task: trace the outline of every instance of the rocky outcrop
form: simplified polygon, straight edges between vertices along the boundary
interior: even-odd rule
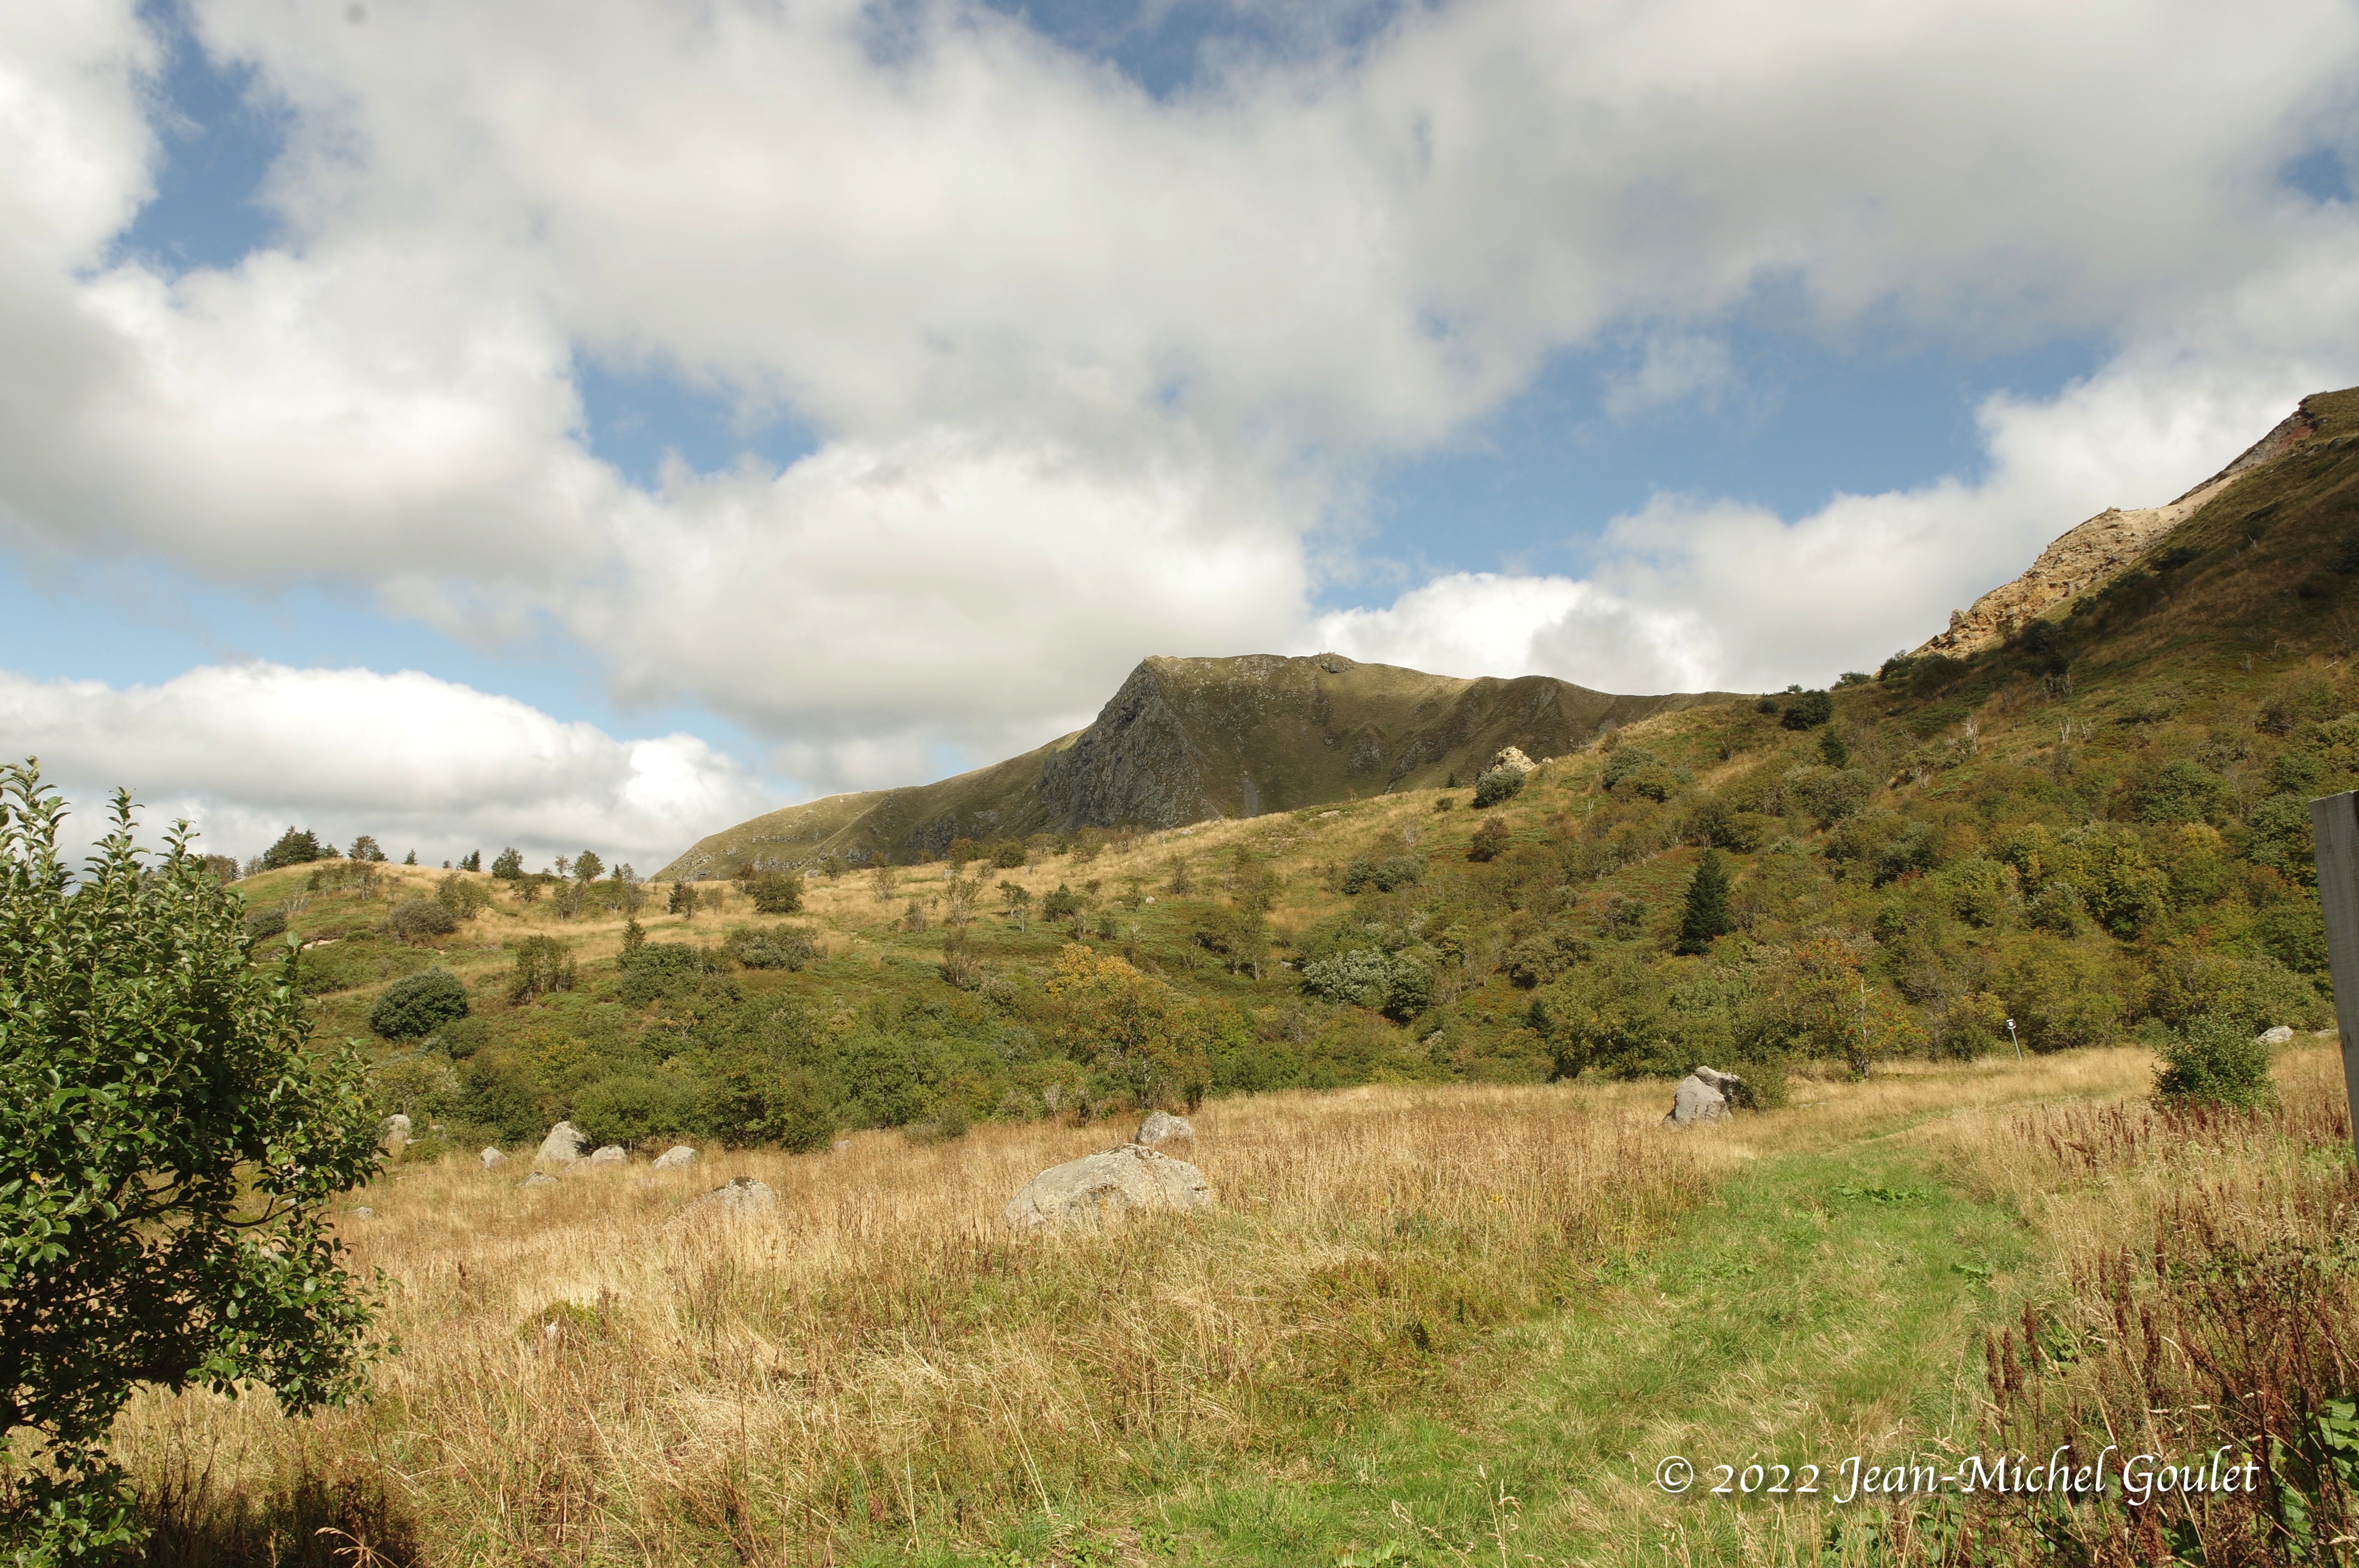
[[[682,1145],[669,1149],[652,1162],[651,1169],[660,1171],[692,1168],[698,1157],[698,1152],[692,1147]]]
[[[1019,1228],[1102,1225],[1109,1221],[1160,1212],[1186,1212],[1214,1202],[1210,1184],[1197,1167],[1135,1143],[1052,1167],[1036,1176],[1010,1200],[1002,1214],[1007,1223]]]
[[[1952,611],[1949,627],[1919,646],[1916,653],[1963,656],[1998,645],[2048,611],[2106,583],[2152,550],[2169,534],[2242,475],[2288,452],[2314,434],[2318,426],[2306,409],[2299,409],[2219,473],[2165,506],[2134,510],[2110,508],[2057,537],[2020,577],[1981,596],[1966,610]]]
[[[1521,774],[1532,773],[1539,766],[1517,747],[1511,745],[1503,748],[1493,756],[1486,771],[1507,771]]]
[[[1676,1087],[1673,1108],[1663,1119],[1666,1126],[1682,1128],[1727,1118],[1736,1105],[1749,1102],[1750,1097],[1739,1076],[1700,1065]]]

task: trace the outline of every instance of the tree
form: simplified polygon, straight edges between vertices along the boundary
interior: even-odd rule
[[[524,875],[520,851],[511,846],[504,849],[495,859],[491,873],[494,878],[508,881],[520,881]]]
[[[667,902],[667,913],[681,915],[690,920],[693,919],[698,903],[696,891],[690,882],[677,880],[669,887]]]
[[[416,851],[412,849],[406,855],[402,863],[407,866],[415,866],[419,864]]]
[[[1505,849],[1509,840],[1510,834],[1504,817],[1495,816],[1486,819],[1471,838],[1467,858],[1476,861],[1489,861]]]
[[[234,1393],[241,1383],[260,1382],[292,1413],[341,1401],[359,1386],[370,1307],[351,1279],[323,1210],[333,1195],[366,1183],[381,1157],[357,1054],[308,1053],[309,1023],[289,968],[272,975],[249,962],[241,901],[202,872],[185,822],[174,825],[159,863],[133,845],[134,804],[117,794],[109,834],[77,877],[56,851],[63,803],[30,763],[0,769],[0,1463],[15,1428],[39,1434],[45,1463],[0,1489],[15,1509],[0,1528],[23,1562],[90,1558],[136,1542],[137,1532],[104,1446],[110,1425],[139,1383]]]
[[[1676,949],[1680,954],[1699,955],[1710,952],[1712,940],[1735,929],[1728,906],[1729,880],[1723,860],[1717,849],[1706,849],[1687,889],[1683,922]]]
[[[327,852],[314,833],[289,826],[278,839],[260,857],[260,869],[266,871],[311,862],[326,858]]]
[[[764,872],[748,880],[746,889],[756,912],[765,914],[789,914],[801,911],[804,898],[804,883],[799,874],[789,871]]]
[[[1823,761],[1827,766],[1839,770],[1849,767],[1851,757],[1849,749],[1839,731],[1832,727],[1821,732],[1819,747]]]
[[[346,858],[356,863],[384,862],[388,859],[373,835],[363,834],[356,837]]]
[[[1201,1014],[1183,996],[1111,953],[1103,955],[1080,943],[1065,946],[1046,991],[1063,1004],[1059,1040],[1075,1058],[1095,1068],[1142,1108],[1175,1097],[1191,1102],[1201,1098],[1210,1080],[1205,1047],[1209,1030]]]
[[[458,870],[470,872],[480,872],[482,869],[482,858],[480,849],[476,849],[461,858],[458,863]]]
[[[449,969],[438,967],[395,981],[381,995],[369,1014],[369,1028],[382,1038],[400,1040],[420,1039],[470,1012],[465,987]]]
[[[573,874],[578,881],[586,883],[596,881],[603,872],[604,865],[601,858],[592,851],[585,850],[575,860]]]
[[[1788,730],[1804,730],[1828,722],[1832,718],[1833,709],[1831,694],[1824,690],[1794,691],[1793,699],[1785,705],[1780,725]]]

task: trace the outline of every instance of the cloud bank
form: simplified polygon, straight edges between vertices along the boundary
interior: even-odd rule
[[[288,127],[264,195],[280,237],[230,266],[179,270],[122,248],[165,157],[155,85],[165,47],[130,0],[0,13],[0,544],[27,557],[151,560],[217,583],[362,585],[385,609],[485,646],[555,628],[625,701],[696,702],[744,724],[809,788],[900,781],[948,750],[999,755],[1082,721],[1141,654],[1321,647],[1464,673],[1547,672],[1606,688],[1745,687],[1820,679],[1918,640],[2085,514],[2167,499],[2260,433],[2301,393],[2359,378],[2359,237],[2349,200],[2317,200],[2278,178],[2292,158],[2358,153],[2359,14],[2334,0],[2230,8],[2171,0],[1767,8],[1725,0],[1580,8],[1521,0],[1405,7],[1370,38],[1228,56],[1165,98],[1003,13],[969,4],[425,0],[354,11],[298,0],[191,0],[194,33]],[[1870,344],[1995,354],[2062,340],[2106,344],[2102,370],[2051,397],[1987,401],[1983,470],[1793,516],[1669,493],[1576,545],[1580,572],[1444,574],[1380,605],[1319,613],[1325,562],[1350,559],[1349,502],[1378,468],[1466,438],[1558,356],[1636,341],[1638,366],[1599,390],[1609,422],[1707,406],[1742,383],[1723,330],[1773,305],[1787,334],[1832,355]],[[716,393],[753,421],[788,413],[820,434],[810,457],[632,484],[591,443],[580,384],[586,365]],[[623,743],[535,779],[628,838],[671,817],[628,803],[633,747],[672,746],[685,801],[735,776],[674,741]],[[407,752],[381,759],[425,812],[504,797],[506,773],[453,794]],[[230,790],[202,741],[123,756],[179,789]],[[499,755],[531,727],[450,698]]]

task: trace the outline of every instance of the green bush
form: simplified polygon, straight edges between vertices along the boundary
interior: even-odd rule
[[[817,957],[817,945],[809,928],[783,925],[766,929],[746,928],[733,933],[723,950],[746,968],[799,971]]]
[[[509,992],[511,1001],[524,1002],[542,995],[572,990],[576,982],[576,967],[572,955],[564,944],[552,937],[537,935],[524,938],[513,947],[515,968]]]
[[[503,849],[495,859],[491,873],[495,879],[513,881],[520,880],[524,874],[520,851],[512,847]]]
[[[261,870],[272,870],[316,861],[327,857],[329,851],[310,830],[300,830],[289,826],[280,838],[260,856]]]
[[[440,899],[427,897],[414,897],[402,900],[391,912],[388,924],[394,935],[405,941],[420,942],[455,932],[458,920]]]
[[[1023,841],[1005,838],[995,846],[991,857],[991,864],[997,869],[1016,869],[1027,864],[1028,855]]]
[[[251,910],[245,918],[246,939],[251,943],[258,943],[284,934],[288,928],[288,920],[284,909]]]
[[[1781,723],[1788,730],[1803,730],[1826,723],[1832,718],[1833,708],[1831,694],[1824,690],[1810,690],[1799,693],[1785,705]]]
[[[1356,858],[1347,868],[1340,883],[1341,891],[1347,895],[1355,895],[1370,888],[1387,893],[1421,883],[1426,867],[1421,858],[1399,856],[1378,860],[1368,857]]]
[[[1498,768],[1483,773],[1477,779],[1473,802],[1477,808],[1487,808],[1510,799],[1523,789],[1527,775],[1525,772],[1510,768]]]
[[[757,913],[773,915],[797,914],[802,909],[805,891],[801,875],[790,871],[764,872],[748,880],[746,891]]]
[[[2192,1019],[2163,1046],[2154,1090],[2155,1099],[2166,1105],[2201,1105],[2249,1109],[2267,1104],[2274,1098],[2268,1047],[2238,1020],[2205,1013]]]
[[[1386,1013],[1398,1021],[1412,1017],[1430,1002],[1431,974],[1425,965],[1408,956],[1363,947],[1304,964],[1302,971],[1304,989],[1328,1001],[1357,1005]]]
[[[470,1010],[465,988],[454,974],[446,968],[435,968],[394,982],[381,994],[369,1015],[370,1029],[380,1037],[396,1040],[418,1040],[435,1033],[440,1026],[466,1016]]]
[[[574,1094],[569,1118],[596,1145],[615,1144],[638,1148],[658,1138],[674,1137],[690,1130],[696,1125],[700,1087],[670,1076],[643,1072],[614,1075],[592,1082]]]
[[[622,978],[617,996],[626,1006],[643,1006],[658,1000],[686,996],[693,991],[709,966],[702,949],[679,943],[647,943],[623,956],[617,963]]]

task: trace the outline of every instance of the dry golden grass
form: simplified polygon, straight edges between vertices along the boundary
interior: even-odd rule
[[[1413,1389],[1486,1326],[1534,1314],[1585,1288],[1588,1270],[1700,1199],[1737,1145],[1659,1132],[1660,1090],[1489,1087],[1272,1096],[1205,1107],[1195,1154],[1221,1197],[1217,1212],[1064,1237],[1017,1236],[996,1223],[1006,1199],[1038,1169],[1117,1141],[1110,1127],[992,1126],[934,1146],[869,1133],[832,1155],[724,1155],[689,1176],[626,1167],[532,1190],[458,1160],[397,1169],[343,1225],[358,1265],[386,1271],[388,1328],[403,1347],[379,1366],[372,1404],[294,1423],[260,1400],[147,1397],[124,1419],[120,1450],[151,1494],[172,1497],[170,1529],[249,1552],[270,1520],[234,1521],[239,1501],[340,1490],[382,1498],[339,1517],[366,1520],[382,1550],[424,1562],[828,1562],[838,1542],[888,1536],[987,1540],[995,1521],[1143,1478],[1181,1455],[1231,1461],[1312,1412],[1359,1410]],[[753,1221],[680,1221],[692,1195],[741,1173],[777,1191],[776,1214]]]

